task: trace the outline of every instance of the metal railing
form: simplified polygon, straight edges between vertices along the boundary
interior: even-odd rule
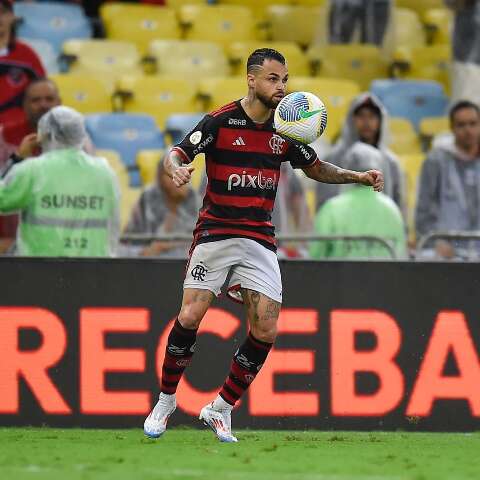
[[[417,255],[428,248],[434,248],[434,245],[429,247],[429,244],[433,244],[437,240],[444,240],[453,242],[460,241],[465,243],[460,249],[457,248],[459,255],[460,256],[466,259],[480,259],[480,231],[452,231],[437,231],[429,233],[421,237],[417,244]]]
[[[386,249],[391,259],[397,259],[393,241],[380,237],[364,235],[357,236],[353,235],[335,235],[331,236],[327,235],[303,234],[292,234],[288,235],[278,234],[276,237],[278,243],[289,242],[309,242],[320,241],[327,242],[336,241],[373,243],[381,246]],[[170,234],[160,235],[138,234],[124,234],[120,240],[122,244],[141,245],[156,241],[179,242],[191,243],[193,236],[186,234]]]

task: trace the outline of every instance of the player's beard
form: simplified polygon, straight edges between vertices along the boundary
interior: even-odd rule
[[[271,109],[275,109],[280,102],[282,98],[273,96],[268,97],[258,92],[257,91],[256,96],[260,102],[264,104],[267,108]]]

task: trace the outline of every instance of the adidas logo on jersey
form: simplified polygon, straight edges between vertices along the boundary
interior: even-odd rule
[[[246,144],[241,136],[237,138],[232,144],[233,145],[241,146],[245,146]]]

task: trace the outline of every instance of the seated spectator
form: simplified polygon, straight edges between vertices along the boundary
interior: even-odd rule
[[[451,108],[449,116],[453,136],[444,138],[435,145],[428,155],[423,165],[420,177],[415,221],[417,238],[436,231],[480,231],[480,108],[475,104],[468,101],[460,101]],[[449,243],[442,241],[435,244],[436,255],[442,258],[451,258],[461,255],[462,242]]]
[[[81,149],[87,138],[82,115],[68,107],[56,106],[41,118],[38,127],[38,140],[44,153],[38,157],[25,159],[11,168],[4,180],[0,181],[0,213],[22,212],[17,238],[17,254],[25,256],[111,256],[115,252],[119,229],[119,217],[118,213],[119,193],[116,177],[106,160],[88,155]]]
[[[393,1],[389,0],[330,0],[329,39],[331,43],[369,43],[381,46],[383,42],[386,30],[388,25]]]
[[[189,184],[177,188],[168,175],[161,160],[158,165],[156,182],[147,187],[134,207],[130,218],[124,233],[129,234],[161,235],[172,234],[183,234],[190,235],[195,226],[198,215],[199,205],[198,196]],[[131,255],[163,257],[184,257],[188,255],[189,242],[175,242],[158,240],[142,248],[129,247],[127,253]]]
[[[345,167],[346,153],[355,142],[359,141],[375,147],[381,155],[381,169],[384,174],[385,182],[384,193],[393,200],[405,215],[406,201],[404,187],[403,175],[396,155],[387,148],[388,130],[387,126],[388,116],[380,100],[370,93],[363,93],[353,100],[342,131],[340,138],[324,160],[341,167]],[[339,186],[320,183],[316,184],[317,210],[326,200],[339,193]]]
[[[400,211],[395,203],[388,197],[382,193],[377,193],[370,187],[359,185],[348,185],[343,187],[342,193],[326,202],[317,213],[314,225],[314,233],[318,235],[372,236],[378,237],[392,243],[396,258],[404,258],[406,254],[406,246],[405,225]],[[313,259],[330,258],[392,258],[387,248],[380,243],[376,242],[339,240],[312,242],[310,249],[310,254]],[[346,155],[346,168],[357,171],[372,170],[382,170],[382,156],[378,149],[364,143],[357,142],[349,150]]]
[[[35,80],[26,87],[23,103],[23,110],[25,114],[24,121],[21,125],[0,127],[0,178],[16,162],[39,153],[39,147],[35,133],[41,116],[55,106],[60,105],[60,99],[56,85],[50,80],[43,78]],[[18,224],[18,215],[0,216],[0,254],[8,250],[14,241]]]
[[[14,126],[10,125],[0,126],[0,173],[3,167],[8,163],[8,158],[13,152],[18,160],[32,156],[39,146],[36,140],[36,133],[39,121],[42,116],[52,108],[61,104],[61,101],[58,90],[55,84],[52,80],[45,78],[40,78],[29,84],[25,91],[22,104],[24,115],[23,123]]]
[[[14,127],[24,125],[25,119],[22,104],[24,92],[27,87],[33,80],[45,76],[45,70],[40,60],[36,54],[29,46],[15,38],[14,25],[13,0],[0,0],[0,125]]]

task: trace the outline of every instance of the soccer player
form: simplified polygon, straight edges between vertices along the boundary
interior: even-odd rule
[[[245,304],[250,330],[246,339],[234,354],[228,375],[217,397],[201,410],[199,418],[212,429],[220,441],[237,442],[231,430],[231,411],[261,369],[276,338],[278,318],[282,300],[282,285],[276,250],[273,225],[270,220],[279,179],[281,162],[288,161],[295,168],[302,168],[309,178],[328,183],[360,183],[381,191],[383,187],[383,177],[380,171],[355,172],[343,169],[317,159],[314,149],[276,134],[273,124],[274,109],[285,95],[288,73],[285,59],[279,52],[267,48],[254,51],[247,60],[247,96],[206,115],[183,141],[172,148],[166,159],[166,168],[174,184],[179,187],[189,182],[193,167],[188,165],[198,153],[205,153],[208,185],[196,227],[184,284],[183,300],[179,314],[169,335],[162,371],[161,390],[158,401],[144,423],[144,431],[147,436],[157,438],[165,432],[168,419],[176,407],[175,393],[185,368],[190,364],[195,348],[197,330],[207,310],[230,274],[227,295]]]

